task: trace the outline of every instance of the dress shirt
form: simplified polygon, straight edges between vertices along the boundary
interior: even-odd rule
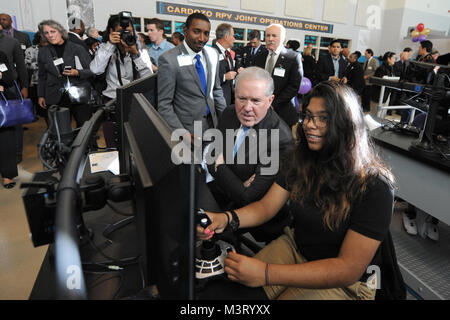
[[[158,65],[158,60],[160,55],[169,50],[175,47],[173,44],[164,39],[163,40],[158,47],[156,44],[155,46],[154,42],[150,47],[149,52],[151,58],[153,58],[156,65],[157,67]]]
[[[208,83],[208,72],[207,63],[206,59],[203,54],[203,50],[197,53],[192,50],[186,42],[187,41],[183,40],[183,44],[188,52],[188,53],[191,58],[193,62],[194,67],[196,62],[195,56],[198,55],[196,54],[200,55],[201,62],[203,66],[205,74],[206,83]]]

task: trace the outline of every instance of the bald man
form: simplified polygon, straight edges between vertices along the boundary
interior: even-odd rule
[[[298,122],[298,114],[296,109],[292,102],[292,100],[298,93],[303,75],[303,70],[301,57],[300,53],[289,50],[284,47],[284,42],[286,38],[286,30],[282,25],[276,24],[272,24],[266,28],[266,46],[268,51],[255,57],[255,66],[261,67],[269,72],[273,78],[275,87],[274,92],[275,97],[272,105],[274,109],[283,120],[291,127]]]
[[[2,25],[4,34],[18,40],[21,46],[21,50],[22,49],[24,53],[25,51],[28,47],[31,47],[31,42],[29,37],[27,33],[21,32],[17,30],[15,30],[12,26],[12,20],[11,16],[5,13],[1,13],[0,16],[0,24]]]

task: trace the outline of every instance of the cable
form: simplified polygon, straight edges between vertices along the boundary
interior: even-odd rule
[[[91,246],[99,253],[104,257],[107,259],[111,260],[113,263],[120,264],[126,259],[131,259],[133,258],[129,258],[119,259],[113,258],[107,255],[100,249],[96,246],[90,237],[88,237],[88,240]],[[134,257],[134,259],[138,260],[140,256],[139,254],[138,256]]]

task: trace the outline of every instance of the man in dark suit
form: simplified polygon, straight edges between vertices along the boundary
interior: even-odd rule
[[[6,53],[11,65],[15,66],[15,70],[12,71],[16,74],[21,91],[24,98],[28,98],[28,90],[30,79],[25,64],[24,53],[26,49],[32,45],[27,34],[16,30],[12,26],[12,19],[8,14],[2,13],[0,16],[0,25],[2,26],[1,37],[4,39],[0,39],[0,49]],[[15,128],[17,163],[22,162],[23,144],[23,130],[22,125],[17,125]]]
[[[352,87],[355,92],[360,96],[361,96],[363,90],[365,85],[364,74],[363,67],[358,63],[357,58],[357,53],[351,53],[348,57],[349,64],[344,74],[343,82]]]
[[[184,29],[185,39],[182,44],[162,54],[159,59],[158,70],[158,111],[172,129],[186,129],[190,134],[185,138],[192,139],[194,131],[194,122],[198,121],[202,122],[202,130],[217,126],[220,114],[227,107],[220,84],[219,73],[219,58],[216,50],[204,45],[209,41],[210,27],[209,19],[205,15],[196,12],[187,17]]]
[[[213,46],[217,51],[219,55],[219,77],[224,97],[228,106],[230,106],[233,100],[233,81],[237,74],[234,70],[234,61],[231,55],[230,50],[233,46],[235,40],[233,27],[230,24],[224,23],[219,25],[216,29],[216,40],[217,40]]]
[[[22,51],[25,52],[25,50],[29,47],[31,47],[31,42],[29,37],[26,33],[16,30],[12,27],[12,21],[11,16],[5,13],[1,13],[0,16],[0,24],[2,25],[3,29],[3,33],[9,36],[18,40],[21,46]]]
[[[400,55],[400,59],[396,62],[395,63],[393,67],[394,73],[395,76],[399,77],[404,78],[408,64],[409,59],[410,60],[413,53],[412,49],[408,47],[406,47]]]
[[[261,55],[267,54],[267,48],[263,45],[261,43],[261,36],[260,31],[256,30],[252,30],[249,35],[249,46],[244,47],[242,59],[243,59],[243,65],[242,65],[244,68],[249,67],[255,65],[254,59],[255,61],[256,56]]]
[[[301,56],[298,52],[294,52],[285,48],[283,44],[286,36],[286,31],[284,27],[277,24],[272,24],[266,30],[266,42],[268,51],[264,54],[257,55],[255,58],[255,65],[266,70],[271,74],[274,81],[274,93],[275,97],[272,106],[279,116],[291,127],[298,122],[298,114],[292,100],[298,93],[303,75]]]
[[[235,105],[225,110],[222,115],[218,127],[224,139],[223,143],[224,149],[222,153],[218,152],[215,162],[207,166],[207,170],[214,180],[207,185],[221,209],[225,210],[239,208],[262,198],[273,184],[279,169],[279,163],[288,152],[293,144],[293,139],[291,130],[272,109],[271,105],[274,100],[274,83],[270,73],[258,67],[251,67],[242,71],[236,79],[236,92]],[[267,241],[273,234],[266,235],[261,240]],[[264,157],[270,153],[270,161]],[[226,134],[230,131],[236,134]],[[229,139],[233,139],[230,144]]]
[[[68,36],[69,36],[68,40],[82,46],[88,52],[89,52],[89,48],[82,39],[83,36],[85,32],[85,25],[84,23],[81,19],[75,18],[68,20],[69,28]]]
[[[327,80],[335,81],[339,81],[343,78],[347,65],[346,60],[341,56],[342,46],[340,40],[336,39],[331,42],[330,47],[330,53],[320,57],[317,64],[317,68],[318,74],[320,81],[329,81]]]

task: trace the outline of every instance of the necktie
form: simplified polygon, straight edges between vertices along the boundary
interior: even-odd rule
[[[200,79],[202,86],[204,94],[207,95],[207,90],[206,77],[205,72],[203,66],[201,62],[200,56],[198,53],[195,57],[196,61],[195,67]],[[207,107],[207,116],[210,112],[210,110],[208,104]]]
[[[271,75],[274,67],[275,61],[275,53],[273,52],[270,53],[270,58],[268,63],[266,69]]]
[[[255,55],[256,52],[254,51],[257,49],[253,48],[252,51],[252,56]]]
[[[225,50],[225,55],[227,58],[230,68],[230,70],[233,69],[233,64],[231,55],[229,51],[227,50]]]
[[[240,135],[237,139],[234,149],[233,156],[233,158],[235,158],[237,151],[244,140],[246,135],[246,131],[248,130],[248,127],[243,126],[243,129]]]

